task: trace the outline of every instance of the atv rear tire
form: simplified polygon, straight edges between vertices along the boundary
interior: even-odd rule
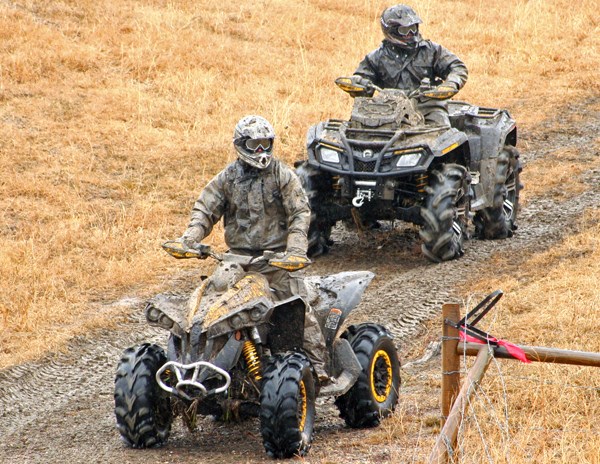
[[[519,205],[519,194],[522,187],[520,183],[520,173],[522,169],[519,160],[519,153],[515,147],[507,145],[502,150],[497,159],[495,182],[493,189],[493,197],[492,206],[479,211],[476,215],[474,220],[476,228],[475,232],[478,237],[485,239],[504,239],[512,236],[517,227],[516,221]]]
[[[155,379],[156,372],[167,361],[163,349],[156,345],[146,343],[140,346],[127,349],[123,354],[116,373],[114,397],[117,427],[122,438],[129,446],[136,448],[147,448],[161,446],[167,442],[170,433],[173,416],[169,395],[159,387]]]
[[[395,408],[398,400],[400,383],[400,366],[396,349],[391,337],[385,328],[375,324],[367,323],[349,327],[342,336],[348,340],[362,368],[362,372],[353,387],[345,394],[338,397],[335,403],[347,425],[354,428],[363,428],[377,426],[382,418],[391,414]]]
[[[296,455],[303,456],[308,452],[311,444],[315,418],[315,380],[310,362],[304,354],[298,353],[289,353],[274,357],[268,365],[264,375],[260,400],[261,405],[260,422],[260,428],[264,446],[268,455],[275,458],[288,458]]]
[[[460,257],[464,254],[463,245],[467,232],[470,205],[469,188],[469,179],[467,171],[463,166],[456,164],[446,164],[431,172],[429,185],[425,189],[428,194],[425,207],[421,208],[421,214],[424,224],[420,231],[420,236],[423,241],[422,252],[427,258],[434,262],[441,262]]]
[[[323,206],[325,203],[330,187],[327,182],[327,173],[325,175],[304,161],[299,164],[296,168],[296,172],[299,178],[308,198],[311,211],[310,227],[308,233],[308,256],[313,257],[327,253],[330,247],[333,243],[330,237],[332,228],[335,224],[335,221],[328,220],[323,212]]]

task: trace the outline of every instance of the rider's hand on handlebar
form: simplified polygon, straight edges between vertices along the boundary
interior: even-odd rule
[[[423,95],[428,98],[444,100],[444,99],[448,99],[457,94],[458,90],[456,84],[451,82],[449,83],[443,83],[436,87],[432,87],[430,90],[423,91]]]
[[[210,250],[210,246],[201,243],[184,235],[174,241],[181,243],[185,248],[194,250],[200,254],[199,258],[204,259],[208,257]]]
[[[370,96],[375,92],[375,88],[370,80],[363,77],[359,75],[354,75],[349,77],[340,77],[335,80],[336,84],[343,90],[353,97],[359,97]]]
[[[286,250],[286,252],[282,254],[278,254],[273,258],[269,260],[269,264],[273,265],[280,268],[285,269],[289,271],[293,271],[301,269],[311,264],[312,263],[307,256],[305,251],[294,249],[289,249],[291,250]]]
[[[372,96],[375,90],[375,88],[373,84],[370,80],[359,75],[351,75],[351,81],[356,85],[360,87],[364,87],[365,90],[358,92],[352,92],[351,95],[355,97],[360,96]]]
[[[207,245],[201,243],[197,243],[194,247],[194,249],[200,253],[200,259],[205,259],[210,255],[211,247]]]
[[[370,80],[359,75],[354,75],[350,77],[350,78],[353,84],[363,87],[367,88],[367,89],[372,87],[372,83]]]

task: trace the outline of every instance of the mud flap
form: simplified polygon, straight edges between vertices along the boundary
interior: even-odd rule
[[[336,396],[344,394],[352,387],[358,378],[362,370],[361,366],[348,340],[341,338],[335,340],[333,348],[333,369],[335,380],[334,382],[321,388],[318,396]]]

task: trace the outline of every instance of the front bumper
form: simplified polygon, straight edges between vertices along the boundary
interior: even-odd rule
[[[157,372],[155,377],[160,388],[174,395],[189,401],[196,399],[205,397],[209,395],[221,393],[227,390],[231,382],[231,378],[228,372],[209,362],[201,361],[189,364],[184,364],[174,361],[169,361],[162,366]],[[203,378],[207,378],[207,373],[212,376],[217,375],[222,377],[224,383],[220,387],[208,389],[199,379],[201,372]],[[171,372],[175,374],[176,383],[169,385],[163,381],[163,376],[168,373],[170,378],[172,378]]]

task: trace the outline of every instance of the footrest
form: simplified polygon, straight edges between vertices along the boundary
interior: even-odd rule
[[[324,386],[320,389],[319,396],[337,396],[345,394],[354,384],[358,378],[362,369],[360,364],[354,353],[348,340],[339,338],[334,343],[334,356],[333,363],[335,372],[340,372],[335,377],[333,382]]]

